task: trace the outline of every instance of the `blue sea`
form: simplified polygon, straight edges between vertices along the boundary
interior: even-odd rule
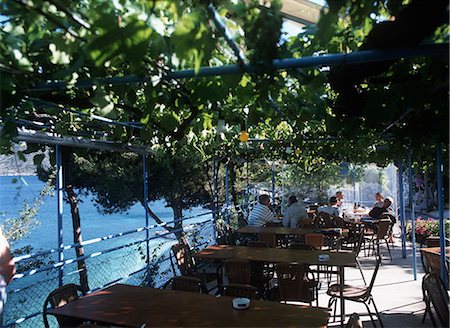
[[[96,289],[115,281],[140,285],[143,273],[133,274],[145,267],[145,243],[138,243],[145,238],[145,232],[138,232],[85,246],[85,254],[95,256],[86,260],[90,289]],[[52,269],[13,280],[9,286],[4,325],[9,326],[20,318],[32,317],[16,325],[20,327],[42,327],[42,318],[40,314],[45,298],[50,291],[58,287],[58,269]],[[80,197],[79,206],[83,241],[134,230],[145,226],[145,211],[141,204],[136,204],[126,212],[107,215],[98,212],[92,195]],[[35,176],[0,176],[0,225],[8,218],[18,217],[25,201],[32,206],[34,198],[38,196],[45,184]],[[55,196],[46,196],[36,216],[39,224],[26,238],[11,243],[11,250],[15,250],[28,245],[32,246],[32,253],[57,248],[57,205]],[[172,234],[160,239],[158,234],[166,231],[162,228],[151,229],[150,235],[157,238],[149,242],[150,260],[158,263],[156,273],[160,280],[169,278],[172,273],[169,261],[158,262],[169,254],[171,245],[176,242]],[[184,226],[211,220],[211,215],[208,210],[198,207],[184,212],[184,218],[194,217],[183,221]],[[69,205],[65,202],[63,210],[63,244],[68,245],[73,243],[71,214]],[[173,213],[171,208],[167,207],[164,199],[150,203],[150,208],[165,222],[173,221]],[[65,265],[63,283],[80,283],[76,263]],[[211,223],[209,223],[199,230],[205,241],[214,234]],[[56,252],[46,257],[36,258],[45,266],[57,261]],[[73,249],[64,251],[64,259],[72,259],[76,257]],[[150,217],[149,224],[156,224]],[[19,268],[18,273],[28,270]],[[115,251],[102,253],[111,249]],[[199,237],[194,235],[197,242]]]

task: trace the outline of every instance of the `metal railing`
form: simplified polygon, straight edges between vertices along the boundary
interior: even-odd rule
[[[171,246],[178,241],[175,233],[184,231],[190,246],[196,250],[216,242],[216,224],[213,220],[213,210],[190,217],[183,218],[184,228],[175,230],[166,228],[178,220],[151,225],[111,235],[104,236],[56,248],[16,257],[15,260],[19,270],[8,288],[8,297],[5,309],[3,327],[43,327],[42,314],[44,301],[50,292],[59,287],[59,273],[63,272],[63,284],[72,283],[80,284],[79,279],[82,270],[78,269],[78,262],[84,260],[89,284],[89,292],[117,283],[158,287],[163,286],[165,282],[178,273],[170,264]],[[85,247],[85,255],[77,257],[73,256],[76,247]],[[64,252],[65,257],[63,261],[57,261],[59,252]],[[205,215],[205,221],[189,223],[189,220],[197,220]],[[57,326],[56,320],[49,316],[51,326]],[[146,231],[150,232],[146,239]],[[149,244],[149,252],[146,251]]]

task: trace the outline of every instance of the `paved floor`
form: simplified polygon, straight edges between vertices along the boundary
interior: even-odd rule
[[[407,242],[407,254],[406,259],[402,258],[401,244],[399,239],[397,239],[392,254],[392,262],[389,258],[386,246],[382,248],[383,260],[376,279],[372,293],[377,307],[380,312],[384,327],[432,327],[432,323],[428,316],[424,324],[421,323],[425,307],[422,297],[421,282],[424,274],[420,258],[420,251],[417,252],[417,280],[414,281],[412,265],[413,260],[411,244]],[[359,314],[365,326],[371,327],[370,318],[364,305],[360,303],[350,302],[346,301],[345,306],[347,317],[354,312]],[[366,278],[368,284],[372,276],[375,261],[374,257],[364,257],[362,251],[360,256],[363,272]],[[345,280],[347,284],[364,285],[359,270],[355,268],[345,268]],[[326,306],[329,299],[325,286],[320,290],[319,301],[319,306]],[[331,318],[329,326],[338,325],[338,317],[334,323]],[[339,317],[339,307],[336,314]]]

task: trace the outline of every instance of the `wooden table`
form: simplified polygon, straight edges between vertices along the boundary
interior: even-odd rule
[[[440,248],[441,247],[429,247],[425,248],[421,248],[420,251],[423,253],[429,253],[434,254],[439,256],[441,255]],[[449,259],[450,257],[450,247],[446,247],[446,258]]]
[[[324,265],[337,266],[339,270],[341,314],[341,324],[344,324],[345,314],[345,303],[342,295],[344,283],[344,267],[356,267],[356,255],[351,252],[339,252],[333,251],[311,250],[286,249],[276,248],[263,248],[239,246],[221,245],[213,245],[195,254],[194,257],[198,258],[215,260],[240,259],[257,262],[284,263],[294,262],[313,265]],[[330,256],[329,261],[323,262],[318,259],[319,254],[326,254]]]
[[[260,233],[279,235],[303,235],[313,233],[322,233],[324,234],[331,233],[334,231],[337,233],[341,233],[342,229],[338,228],[316,229],[295,228],[277,227],[265,227],[249,226],[249,225],[238,229],[237,232],[241,233],[252,234],[262,234]]]
[[[69,303],[59,308],[50,310],[51,314],[60,315],[112,325],[117,325],[129,327],[140,327],[145,324],[145,327],[220,327],[226,326],[237,327],[326,327],[329,316],[329,309],[304,306],[287,305],[275,302],[252,300],[250,308],[246,310],[235,310],[232,306],[232,297],[218,297],[211,295],[161,289],[157,289],[118,284],[101,291],[96,292]]]

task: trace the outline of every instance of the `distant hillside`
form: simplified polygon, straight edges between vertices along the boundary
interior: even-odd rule
[[[36,167],[33,162],[33,158],[34,154],[25,154],[26,161],[21,161],[19,157],[16,153],[12,155],[0,155],[0,176],[21,175],[25,176],[36,175]],[[47,153],[42,164],[45,166],[50,166],[48,155]],[[22,147],[17,146],[16,151],[23,150]]]

